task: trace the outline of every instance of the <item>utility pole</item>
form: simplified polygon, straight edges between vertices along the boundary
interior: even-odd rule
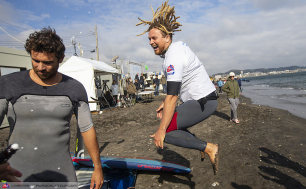
[[[124,75],[123,62],[124,59],[121,59],[121,63],[122,75]]]
[[[82,51],[81,46],[79,42],[79,47],[78,45],[80,52],[80,57],[84,56],[83,55],[83,49]]]
[[[74,47],[74,52],[75,50],[74,56],[77,56],[76,50],[76,46],[75,37],[73,36],[71,40],[72,44]]]
[[[98,42],[97,28],[96,24],[95,26],[95,30],[96,40],[96,47],[97,57],[97,61],[99,61],[99,55]]]
[[[143,61],[142,63],[142,73],[144,73],[144,67],[145,63]]]
[[[156,64],[155,65],[155,75],[157,73]]]

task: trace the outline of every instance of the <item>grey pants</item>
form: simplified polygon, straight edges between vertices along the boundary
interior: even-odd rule
[[[231,119],[237,119],[237,109],[239,102],[239,98],[234,98],[236,99],[232,98],[228,98],[229,104],[230,102],[231,110]]]
[[[204,120],[214,113],[217,107],[217,100],[210,100],[204,105],[200,104],[197,100],[190,100],[177,107],[176,111],[168,128],[164,141],[167,143],[186,148],[194,149],[202,151],[205,151],[206,146],[207,142],[202,140],[198,138],[193,134],[188,131],[187,128],[191,127]]]

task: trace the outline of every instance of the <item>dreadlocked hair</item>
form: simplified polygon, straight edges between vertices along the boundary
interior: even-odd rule
[[[139,22],[136,26],[143,24],[145,25],[149,25],[149,28],[141,34],[140,34],[136,36],[140,36],[144,34],[154,28],[161,30],[164,35],[162,36],[165,37],[166,35],[170,35],[171,39],[174,34],[173,32],[180,31],[179,27],[182,26],[179,22],[175,21],[179,18],[181,18],[178,16],[177,18],[175,15],[174,6],[171,8],[168,4],[168,0],[167,1],[159,7],[157,9],[154,13],[154,11],[151,5],[150,5],[152,10],[153,16],[153,17],[152,21],[145,21],[141,19],[138,16],[138,19],[142,22]]]

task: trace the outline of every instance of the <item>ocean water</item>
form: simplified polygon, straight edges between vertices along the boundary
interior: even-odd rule
[[[251,99],[253,104],[264,105],[281,109],[287,110],[291,113],[295,115],[306,119],[306,72],[300,72],[296,73],[293,73],[263,76],[246,78],[251,81],[249,82],[242,81],[243,95]]]

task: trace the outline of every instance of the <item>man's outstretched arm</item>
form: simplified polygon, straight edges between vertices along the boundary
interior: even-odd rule
[[[92,175],[90,189],[94,188],[94,184],[96,184],[96,189],[100,189],[102,186],[104,179],[101,162],[100,157],[98,142],[96,137],[96,133],[94,127],[90,127],[92,128],[85,132],[82,132],[82,136],[84,140],[85,145],[94,164],[94,171]]]
[[[167,95],[166,99],[165,100],[162,104],[157,111],[157,116],[162,119],[159,127],[156,133],[150,136],[153,137],[154,137],[154,142],[157,147],[163,148],[163,143],[166,133],[166,131],[172,119],[174,112],[175,112],[176,102],[178,98],[178,96],[176,95]]]

